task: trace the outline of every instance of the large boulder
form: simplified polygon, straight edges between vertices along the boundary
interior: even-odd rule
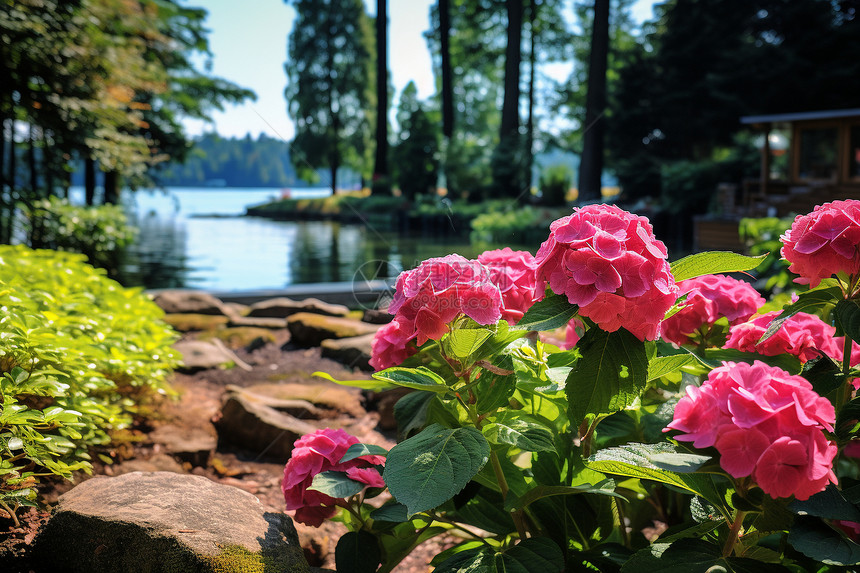
[[[290,316],[287,320],[287,324],[291,337],[290,342],[298,346],[311,347],[320,345],[325,339],[337,339],[372,334],[379,330],[380,326],[346,318],[324,316],[305,312],[301,312]]]
[[[346,306],[327,303],[314,298],[309,298],[299,301],[284,297],[278,297],[261,301],[250,306],[247,316],[252,317],[286,318],[300,312],[306,312],[328,316],[337,316],[342,317],[348,314],[349,310]]]
[[[208,293],[203,291],[179,289],[159,290],[151,294],[153,301],[166,313],[202,314],[232,316],[236,312],[219,299]]]
[[[253,495],[233,487],[218,484],[204,477],[163,472],[134,472],[117,477],[98,477],[85,481],[61,496],[54,514],[37,539],[33,554],[44,570],[74,573],[204,573],[252,571],[308,573],[309,569],[292,522],[286,514],[267,512]]]
[[[321,356],[341,363],[350,367],[359,368],[363,370],[370,371],[374,369],[368,364],[371,357],[372,343],[375,334],[365,334],[367,335],[338,339],[327,339],[322,341],[321,345]]]

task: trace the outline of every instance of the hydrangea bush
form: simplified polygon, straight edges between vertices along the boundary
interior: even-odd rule
[[[336,551],[338,571],[391,571],[417,544],[443,533],[453,542],[431,562],[437,573],[587,571],[634,573],[642,571],[845,571],[860,565],[860,398],[854,398],[860,324],[860,201],[826,203],[796,220],[783,239],[782,254],[797,274],[798,293],[777,310],[744,281],[725,275],[754,269],[763,258],[716,252],[695,254],[670,264],[648,220],[609,205],[590,205],[554,222],[537,255],[505,249],[487,252],[471,262],[456,254],[429,260],[399,276],[392,305],[393,321],[379,331],[373,343],[374,379],[339,382],[377,391],[398,386],[413,389],[395,405],[400,441],[389,452],[329,428],[300,439],[285,469],[284,495],[297,520],[314,525],[331,516],[348,525]]]

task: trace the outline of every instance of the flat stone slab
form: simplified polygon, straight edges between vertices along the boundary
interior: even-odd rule
[[[303,435],[315,432],[317,427],[270,406],[265,398],[243,391],[229,391],[215,424],[221,442],[239,447],[252,453],[256,456],[274,459],[285,462],[290,457],[294,442]]]
[[[287,326],[291,335],[290,342],[298,346],[311,347],[320,345],[323,340],[346,338],[375,333],[382,326],[346,318],[324,316],[310,313],[303,312],[291,316],[287,320]]]
[[[167,453],[184,462],[188,462],[194,466],[205,467],[217,446],[217,437],[213,431],[208,431],[202,428],[190,427],[181,427],[169,424],[157,428],[149,434],[150,438],[154,443],[163,445]]]
[[[225,571],[275,571],[309,573],[294,526],[287,514],[267,512],[253,495],[233,487],[222,485],[200,476],[175,474],[167,472],[133,472],[117,477],[97,477],[83,482],[60,497],[56,510],[36,541],[33,555],[46,571],[62,571],[72,573],[213,573]]]
[[[348,366],[368,371],[374,370],[369,363],[371,356],[371,346],[375,334],[368,334],[360,336],[338,339],[327,339],[322,341],[321,345],[321,357],[334,360]]]
[[[186,371],[195,371],[205,369],[215,368],[236,362],[237,358],[232,352],[228,351],[225,347],[209,342],[198,340],[181,340],[173,345],[173,348],[181,354],[183,358],[181,367],[177,370]]]
[[[213,315],[194,313],[174,313],[163,316],[164,321],[178,331],[183,332],[206,331],[212,331],[223,328],[230,323],[230,318],[220,315]]]
[[[345,316],[350,312],[347,306],[327,303],[315,298],[309,298],[299,301],[284,297],[279,297],[262,301],[251,305],[247,313],[247,317],[264,317],[285,318],[300,312],[306,312],[328,316]]]
[[[234,327],[252,327],[270,329],[286,329],[287,323],[285,318],[277,318],[255,317],[240,316],[238,317],[234,317],[229,321],[229,326]]]
[[[357,419],[363,418],[367,413],[362,404],[361,389],[339,386],[322,380],[316,381],[312,379],[302,383],[263,383],[247,386],[243,390],[258,397],[258,400],[269,400],[274,408],[278,402],[283,400],[292,401],[300,400],[309,402],[318,408],[344,414]]]
[[[152,300],[166,313],[206,314],[211,315],[221,315],[230,316],[235,312],[218,298],[204,291],[180,289],[166,289],[151,293]]]

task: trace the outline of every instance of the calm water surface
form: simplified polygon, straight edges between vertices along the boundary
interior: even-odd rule
[[[470,258],[479,254],[464,239],[448,240],[436,237],[406,237],[378,231],[368,226],[339,224],[327,221],[288,222],[241,216],[247,206],[269,201],[280,193],[275,189],[172,188],[164,192],[139,191],[129,194],[128,209],[133,223],[139,228],[138,238],[129,251],[121,280],[127,285],[139,285],[148,288],[189,287],[223,291],[275,288],[304,283],[352,281],[358,272],[362,278],[391,277],[427,258],[456,252]],[[321,189],[294,190],[292,197],[326,196],[329,190]]]

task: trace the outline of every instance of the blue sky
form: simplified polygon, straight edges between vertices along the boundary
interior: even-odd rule
[[[287,114],[284,93],[286,78],[283,66],[286,58],[287,37],[292,27],[295,11],[281,0],[189,0],[189,5],[201,6],[209,12],[206,24],[210,31],[209,40],[212,53],[212,73],[255,91],[258,97],[257,101],[230,107],[223,112],[213,112],[214,125],[188,121],[186,125],[191,135],[214,130],[225,136],[244,136],[247,132],[255,136],[261,133],[289,141],[294,135],[293,125]],[[401,90],[410,80],[416,82],[420,99],[428,97],[434,92],[430,56],[422,33],[429,28],[429,7],[436,0],[389,0],[389,66],[395,91],[395,104]],[[637,0],[633,7],[633,16],[638,22],[651,18],[654,0]],[[375,14],[375,2],[370,2],[369,10]]]

